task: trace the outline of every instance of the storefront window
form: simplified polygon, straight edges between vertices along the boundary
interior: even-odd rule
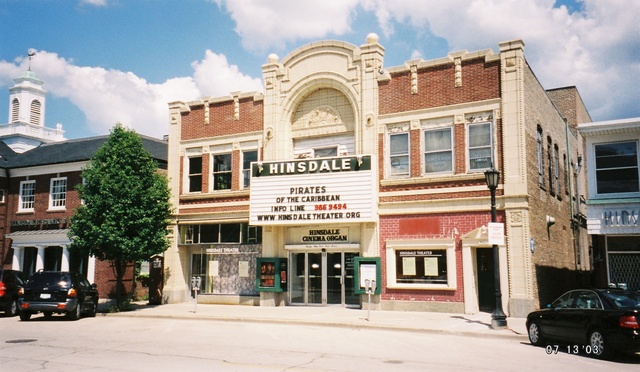
[[[456,276],[455,241],[450,239],[430,239],[408,240],[388,240],[386,244],[387,274],[387,287],[391,288],[422,289],[456,289]]]
[[[180,225],[180,244],[197,244],[220,243],[232,243],[259,244],[262,240],[262,232],[261,227],[255,226],[250,226],[245,223],[230,223],[226,224],[213,224],[191,225]]]

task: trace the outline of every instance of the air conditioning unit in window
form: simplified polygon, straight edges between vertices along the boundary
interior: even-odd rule
[[[294,150],[294,158],[297,159],[302,159],[313,158],[315,157],[315,153],[313,149],[300,149],[298,150]]]
[[[338,151],[337,149],[338,156],[346,156],[348,155],[348,151],[346,146],[344,145],[338,145]]]

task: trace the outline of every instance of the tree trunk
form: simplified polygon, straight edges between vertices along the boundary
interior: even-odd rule
[[[118,308],[121,308],[124,303],[123,288],[123,278],[126,271],[126,262],[121,259],[115,259],[113,263],[115,267],[116,281],[116,303]]]

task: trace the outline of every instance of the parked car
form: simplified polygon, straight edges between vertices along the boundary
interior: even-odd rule
[[[25,281],[24,274],[20,271],[5,269],[0,268],[0,311],[3,311],[6,316],[13,316],[17,315],[19,310],[18,303],[18,297],[19,289],[23,286]]]
[[[561,345],[556,345],[560,350],[572,353],[582,352],[601,358],[607,358],[618,352],[640,352],[640,292],[621,289],[611,288],[607,289],[577,289],[565,293],[544,309],[528,313],[526,324],[530,342],[535,345],[550,345],[555,341]]]
[[[92,317],[96,317],[99,295],[95,284],[91,284],[78,273],[46,271],[38,271],[30,277],[20,292],[19,302],[20,310],[20,320],[25,321],[30,319],[31,315],[41,312],[48,318],[54,313],[65,314],[70,320],[78,320],[82,313]]]

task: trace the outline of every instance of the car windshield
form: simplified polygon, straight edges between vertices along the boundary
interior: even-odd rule
[[[70,275],[51,272],[43,272],[32,275],[28,282],[29,286],[48,287],[68,287],[71,281]]]
[[[604,294],[606,296],[619,308],[640,308],[640,293],[628,291],[623,292],[605,291]]]

